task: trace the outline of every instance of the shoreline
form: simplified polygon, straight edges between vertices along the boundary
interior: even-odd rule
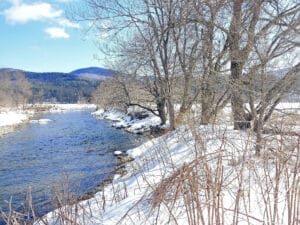
[[[5,112],[1,112],[1,108],[0,111],[0,115],[2,115],[2,117],[0,121],[0,137],[1,137],[5,135],[16,131],[18,128],[27,123],[34,117],[35,113],[34,111],[28,111],[26,110],[22,111],[22,110]],[[22,117],[20,118],[13,118],[15,117]],[[6,121],[6,125],[5,123]]]
[[[157,130],[157,128],[163,129],[167,126],[161,126],[160,124],[161,122],[158,116],[154,116],[153,114],[143,111],[134,111],[134,109],[126,114],[122,112],[115,110],[107,110],[99,109],[92,113],[97,119],[102,119],[107,120],[111,122],[111,126],[117,129],[122,129],[126,131],[127,132],[140,135],[144,135],[147,133],[151,133],[153,129]]]
[[[80,104],[72,105],[64,105],[60,104],[58,105],[50,105],[52,106],[46,105],[40,105],[32,106],[25,110],[17,110],[27,116],[26,120],[22,120],[20,123],[7,126],[0,126],[0,139],[4,135],[13,132],[17,131],[21,127],[32,121],[38,121],[41,116],[40,114],[47,113],[62,113],[66,111],[81,110],[91,109],[96,109],[96,106],[92,105],[78,105]],[[99,180],[99,184],[89,191],[83,194],[79,195],[70,196],[69,202],[67,202],[67,205],[75,204],[80,202],[86,200],[93,198],[96,194],[102,191],[107,186],[111,184],[116,177],[120,177],[124,176],[127,172],[125,168],[127,163],[133,160],[133,158],[131,158],[125,153],[131,149],[127,149],[127,150],[121,153],[116,153],[119,151],[114,152],[117,162],[113,172],[105,178],[103,180]],[[57,207],[51,211],[38,218],[40,218],[57,209]],[[119,128],[114,127],[115,130]],[[142,144],[146,141],[144,141],[140,144]],[[108,121],[110,120],[104,119]],[[8,109],[5,110],[8,111]]]
[[[115,155],[118,161],[117,164],[114,169],[115,169],[114,173],[110,175],[109,175],[101,181],[99,183],[93,190],[89,191],[88,192],[78,196],[77,195],[73,202],[69,203],[72,204],[76,204],[82,201],[91,199],[92,198],[99,192],[103,191],[105,187],[106,187],[112,183],[116,176],[122,177],[126,175],[127,173],[126,166],[129,162],[134,161],[134,158],[130,157],[127,153],[123,153],[120,155]],[[129,148],[127,151],[130,150]]]
[[[15,131],[21,126],[31,121],[33,117],[39,113],[55,113],[64,112],[72,110],[96,109],[96,105],[92,104],[61,104],[41,103],[43,104],[28,105],[24,106],[23,109],[19,108],[15,108],[5,107],[0,108],[0,137]]]
[[[51,225],[52,222],[62,218],[64,212],[68,212],[77,209],[76,214],[69,215],[71,220],[73,215],[79,222],[83,218],[89,217],[88,224],[100,224],[94,221],[106,221],[102,224],[116,224],[116,222],[123,220],[126,222],[131,220],[131,215],[141,215],[142,218],[153,219],[148,217],[147,211],[152,207],[148,197],[155,196],[168,178],[176,175],[179,170],[188,168],[187,165],[196,166],[201,164],[193,164],[196,155],[201,154],[202,148],[196,148],[198,139],[191,131],[196,131],[196,135],[201,135],[206,144],[204,150],[211,159],[205,162],[210,166],[214,167],[217,159],[224,160],[222,172],[225,177],[230,175],[232,171],[235,167],[240,166],[241,159],[240,154],[246,153],[247,162],[252,163],[243,168],[250,171],[253,165],[257,169],[261,169],[261,163],[263,159],[256,158],[254,154],[254,147],[255,139],[250,132],[238,131],[234,130],[232,126],[220,124],[215,126],[209,125],[193,127],[186,125],[164,135],[149,141],[144,141],[138,146],[125,152],[115,151],[115,155],[119,161],[115,167],[115,171],[104,179],[92,190],[84,194],[77,196],[71,196],[70,201],[49,212],[33,221],[33,224],[43,224],[43,221],[49,221]],[[98,110],[91,114],[99,119],[108,120],[115,129],[122,129],[128,132],[138,134],[141,130],[147,133],[152,126],[150,116],[140,119],[133,118],[128,114],[121,113],[116,111],[108,111]],[[229,194],[228,190],[233,190],[238,191],[233,183],[231,183],[222,190],[228,201],[223,204],[229,209],[226,213],[230,214],[232,209],[230,205],[237,200]],[[253,192],[259,188],[254,181],[249,187],[249,192]],[[161,211],[161,216],[158,221],[165,222],[164,215],[168,215],[168,211]],[[252,200],[261,198],[264,193],[257,193],[250,199]],[[260,201],[253,203],[256,209]],[[260,212],[253,211],[251,215],[255,215]],[[284,105],[283,110],[291,110]],[[127,218],[129,210],[133,213]],[[200,167],[195,167],[195,169],[203,169]],[[258,217],[264,219],[262,214]],[[251,174],[255,179],[256,174]],[[89,213],[84,209],[89,208]],[[238,215],[243,218],[243,214]],[[297,111],[299,114],[299,107]],[[127,156],[131,157],[126,159]],[[268,164],[269,162],[263,161]]]

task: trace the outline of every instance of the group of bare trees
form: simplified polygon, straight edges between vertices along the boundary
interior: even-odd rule
[[[110,49],[115,55],[115,67],[120,71],[120,75],[113,80],[103,84],[98,90],[103,100],[108,92],[109,103],[123,102],[124,106],[139,105],[159,115],[163,125],[169,119],[171,129],[175,128],[177,121],[196,104],[201,106],[200,115],[202,124],[210,123],[226,104],[231,103],[232,113],[235,129],[248,129],[252,123],[255,130],[261,130],[276,106],[295,81],[299,76],[299,60],[297,54],[299,45],[300,3],[296,0],[281,1],[277,0],[216,0],[212,1],[204,0],[86,0],[88,10],[81,14],[81,18],[92,20],[100,33],[105,32],[114,44],[114,48],[110,45]],[[287,67],[290,71],[272,81],[273,73],[279,67]],[[179,105],[179,113],[175,114],[174,105]],[[111,87],[109,92],[101,91],[105,86]]]
[[[20,71],[14,71],[4,69],[0,71],[0,107],[15,107],[20,106],[25,104],[29,101],[32,96],[31,84],[30,83],[26,78],[24,74]]]

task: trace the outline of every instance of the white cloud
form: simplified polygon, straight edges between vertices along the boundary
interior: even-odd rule
[[[52,27],[45,29],[45,31],[50,37],[51,38],[62,38],[67,39],[71,36],[69,34],[65,32],[64,28],[55,27]]]
[[[50,4],[42,2],[29,4],[22,3],[22,1],[20,0],[11,0],[9,1],[13,4],[12,7],[4,11],[4,15],[7,21],[11,23],[25,23],[31,21],[36,21],[46,19],[51,19],[59,17],[63,14],[62,10],[55,10]]]
[[[60,19],[58,22],[59,25],[63,27],[77,28],[78,30],[80,27],[81,26],[77,23],[71,22],[70,20],[66,19],[62,18],[64,19]]]

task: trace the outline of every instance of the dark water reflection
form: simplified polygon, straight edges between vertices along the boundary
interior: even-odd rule
[[[0,138],[0,208],[6,212],[12,195],[13,209],[20,209],[26,192],[30,186],[32,192],[33,202],[41,215],[50,210],[52,206],[50,201],[53,197],[53,191],[55,187],[60,188],[63,181],[71,184],[71,191],[77,194],[82,194],[91,190],[97,186],[99,182],[112,173],[117,162],[113,154],[114,150],[126,150],[137,145],[136,136],[131,135],[123,131],[114,129],[105,121],[98,120],[92,116],[89,111],[72,111],[74,112],[63,113],[43,114],[41,118],[46,118],[52,120],[47,124],[29,123],[17,131]]]

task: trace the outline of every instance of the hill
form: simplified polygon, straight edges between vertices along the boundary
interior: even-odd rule
[[[43,73],[26,71],[8,68],[4,69],[0,69],[0,77],[5,71],[9,71],[11,73],[15,73],[20,72],[24,74],[26,79],[31,83],[32,87],[32,97],[29,101],[33,103],[42,102],[52,102],[67,103],[86,102],[90,102],[92,94],[99,84],[101,80],[97,79],[85,79],[84,77],[69,73],[51,72],[41,72]]]
[[[76,75],[84,79],[96,79],[100,80],[105,79],[112,76],[115,72],[115,71],[109,69],[97,67],[86,67],[88,68],[83,68],[75,70],[70,72],[70,74]]]
[[[32,102],[50,102],[71,103],[75,103],[79,101],[88,102],[91,100],[91,96],[94,91],[99,84],[99,80],[91,79],[83,79],[73,74],[52,72],[42,73],[28,72],[24,72],[27,79],[31,82],[33,86],[32,90],[33,94]]]
[[[92,74],[104,76],[111,76],[114,72],[114,71],[109,69],[97,67],[86,67],[88,68],[83,68],[75,70],[70,72],[70,74],[78,75],[85,74]]]

